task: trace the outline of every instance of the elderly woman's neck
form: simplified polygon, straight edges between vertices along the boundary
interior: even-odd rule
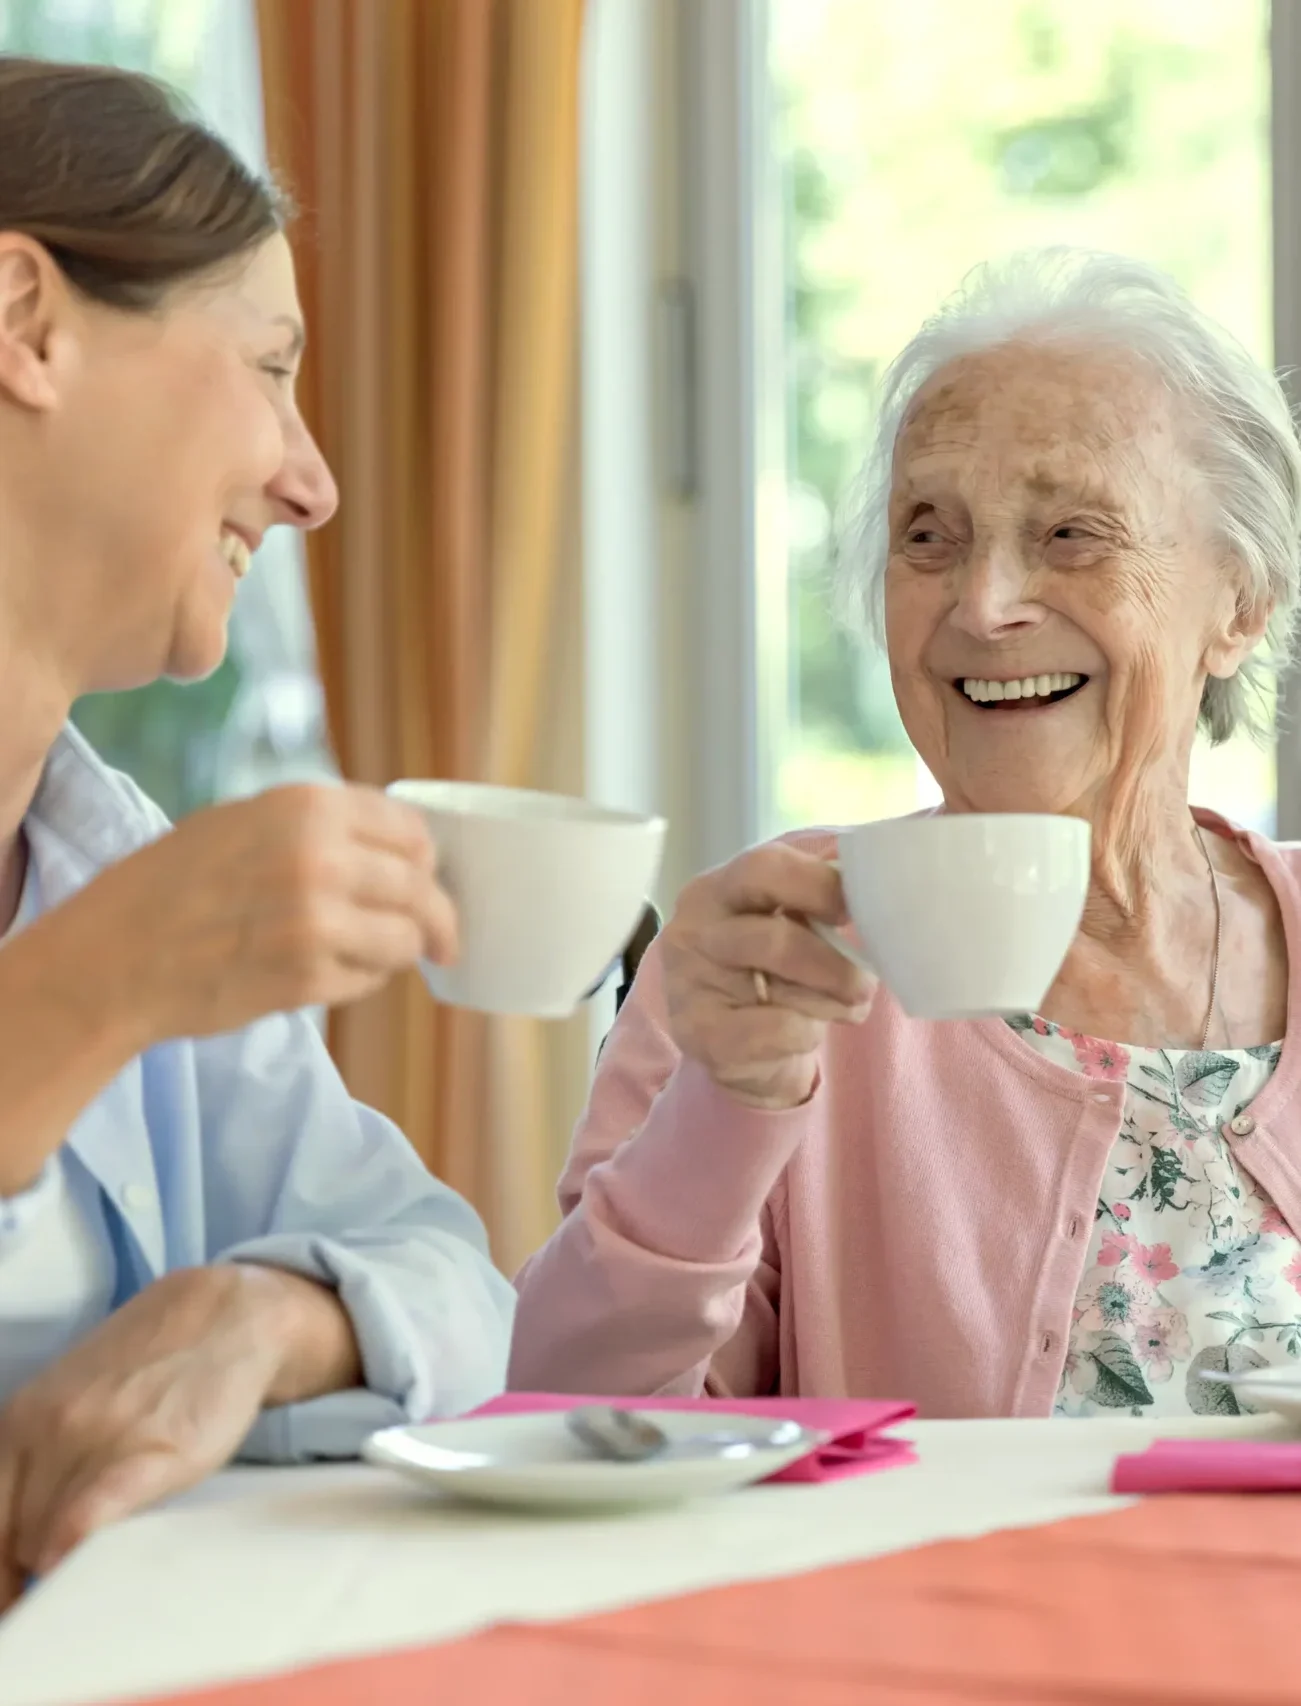
[[[1159,793],[1109,799],[1093,816],[1092,876],[1081,927],[1085,935],[1114,945],[1162,931],[1189,891],[1209,886],[1208,859],[1183,786]]]

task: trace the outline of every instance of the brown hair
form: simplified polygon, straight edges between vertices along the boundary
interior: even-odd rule
[[[144,75],[113,68],[60,63],[0,54],[0,229],[23,233],[44,245],[74,286],[88,297],[114,308],[142,311],[155,307],[170,286],[237,259],[283,227],[289,208],[275,188],[252,172],[222,140],[186,113],[172,91]]]

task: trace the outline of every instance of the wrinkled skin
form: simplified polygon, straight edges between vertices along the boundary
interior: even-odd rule
[[[77,1545],[104,1526],[189,1486],[225,1463],[237,1449],[263,1406],[329,1389],[338,1378],[351,1383],[359,1375],[354,1341],[332,1298],[319,1287],[296,1276],[251,1266],[222,1265],[175,1272],[154,1283],[33,1380],[0,1411],[0,1612],[19,1596],[29,1578],[46,1575]]]

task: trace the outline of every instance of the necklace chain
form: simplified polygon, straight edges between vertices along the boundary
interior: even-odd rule
[[[1204,1053],[1208,1044],[1218,997],[1218,985],[1222,938],[1222,905],[1218,876],[1209,852],[1201,826],[1194,821],[1194,828],[1211,880],[1215,917],[1215,936],[1211,969],[1210,994],[1200,1048]]]

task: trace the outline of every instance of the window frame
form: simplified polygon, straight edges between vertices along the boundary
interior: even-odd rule
[[[678,177],[681,279],[696,306],[694,400],[697,439],[692,524],[676,574],[689,584],[679,603],[692,643],[682,654],[687,680],[661,679],[661,694],[671,698],[682,688],[696,713],[684,762],[692,773],[674,843],[692,852],[698,870],[756,841],[767,822],[771,777],[761,769],[775,746],[766,738],[786,687],[778,665],[765,680],[759,665],[761,645],[775,658],[781,636],[762,631],[768,617],[758,591],[773,568],[762,556],[765,453],[757,411],[765,384],[774,382],[755,288],[760,244],[767,239],[758,222],[757,173],[773,161],[763,102],[767,13],[764,0],[678,0],[663,8],[664,24],[676,41],[665,61],[685,140],[676,158],[661,150],[660,170]],[[1301,407],[1301,8],[1274,4],[1270,24],[1273,332],[1275,366],[1291,379],[1293,399]],[[1301,671],[1293,667],[1282,678],[1276,752],[1277,837],[1301,840]],[[659,375],[661,385],[676,383],[671,373]]]

